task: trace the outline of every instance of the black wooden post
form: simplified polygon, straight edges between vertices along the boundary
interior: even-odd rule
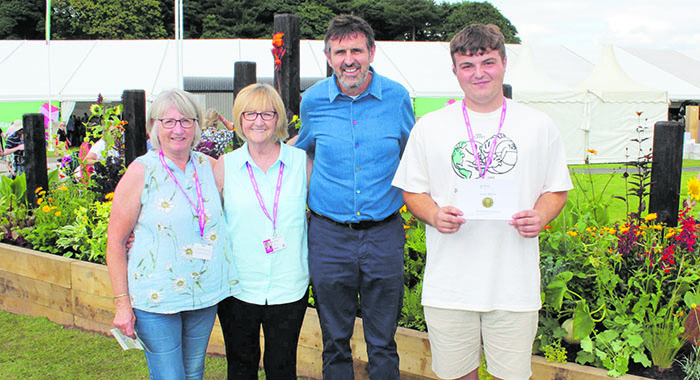
[[[680,187],[682,166],[684,125],[679,122],[660,121],[655,123],[653,149],[649,209],[649,213],[657,213],[659,221],[665,223],[669,226],[676,227],[678,220],[678,209],[680,198]]]
[[[512,99],[512,86],[509,84],[502,84],[503,91],[504,97],[509,98],[507,99]]]
[[[237,95],[239,91],[249,85],[257,82],[256,73],[256,62],[247,61],[234,62],[234,100]]]
[[[134,160],[147,152],[147,146],[146,142],[147,138],[146,123],[146,96],[144,90],[124,90],[122,96],[123,111],[122,120],[126,121],[124,137],[125,151],[125,165],[127,166]]]
[[[26,192],[28,203],[33,207],[37,206],[37,198],[35,190],[41,186],[44,190],[48,190],[47,158],[46,149],[46,142],[44,122],[44,115],[37,113],[23,115],[25,173],[26,179]]]
[[[274,33],[284,33],[283,39],[286,52],[280,61],[282,61],[279,72],[275,70],[274,84],[280,83],[280,87],[279,91],[287,110],[294,114],[299,114],[300,96],[300,20],[299,16],[291,14],[274,15]]]

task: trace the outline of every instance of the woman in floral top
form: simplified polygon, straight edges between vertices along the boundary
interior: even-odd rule
[[[211,147],[200,144],[196,150],[209,155],[214,158],[217,158],[225,153],[229,147],[236,148],[237,138],[232,123],[225,119],[220,113],[211,107],[205,113],[205,118],[202,124],[202,132],[201,139],[202,143],[209,142],[213,146]]]
[[[180,90],[170,90],[160,95],[150,108],[147,120],[154,149],[134,161],[129,167],[116,188],[108,232],[107,262],[113,289],[116,309],[114,323],[124,335],[141,338],[147,348],[145,352],[151,379],[201,379],[204,371],[204,359],[219,300],[238,293],[238,278],[234,265],[219,193],[212,169],[214,160],[192,150],[199,140],[201,132],[198,123],[201,113],[193,96]],[[127,254],[126,243],[133,230],[135,241]]]

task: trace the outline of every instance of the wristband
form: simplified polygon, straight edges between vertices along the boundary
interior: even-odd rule
[[[128,296],[128,293],[121,293],[123,294],[116,295],[112,298],[116,300],[117,299],[123,297]]]

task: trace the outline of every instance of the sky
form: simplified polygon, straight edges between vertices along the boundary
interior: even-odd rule
[[[700,61],[700,0],[489,0],[518,30],[518,35],[524,44],[559,44],[575,46],[602,46],[608,43],[623,47],[666,49],[676,50]]]

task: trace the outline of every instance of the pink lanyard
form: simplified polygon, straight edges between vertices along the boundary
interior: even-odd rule
[[[161,149],[159,153],[160,160],[165,170],[176,185],[184,195],[192,206],[196,212],[198,219],[200,231],[200,236],[203,237],[206,220],[206,213],[203,204],[204,202],[200,183],[198,177],[193,155],[191,158],[194,172],[195,185],[197,196],[197,205],[193,202],[181,186],[166,163],[165,160],[163,151]]]
[[[486,163],[484,163],[482,172],[482,163],[478,153],[467,110],[465,100],[462,103],[462,110],[471,145],[474,158],[477,165],[479,177],[483,179],[492,161],[499,135],[503,126],[505,120],[507,104],[504,96],[501,116],[498,131],[493,140]]]
[[[283,175],[284,165],[281,161],[280,166],[276,189],[274,197],[273,212],[273,217],[270,217],[269,213],[266,208],[260,192],[253,172],[250,164],[246,161],[246,166],[250,177],[253,188],[262,210],[267,217],[273,224],[273,231],[276,231],[276,222],[278,210],[279,198],[280,194]]]

